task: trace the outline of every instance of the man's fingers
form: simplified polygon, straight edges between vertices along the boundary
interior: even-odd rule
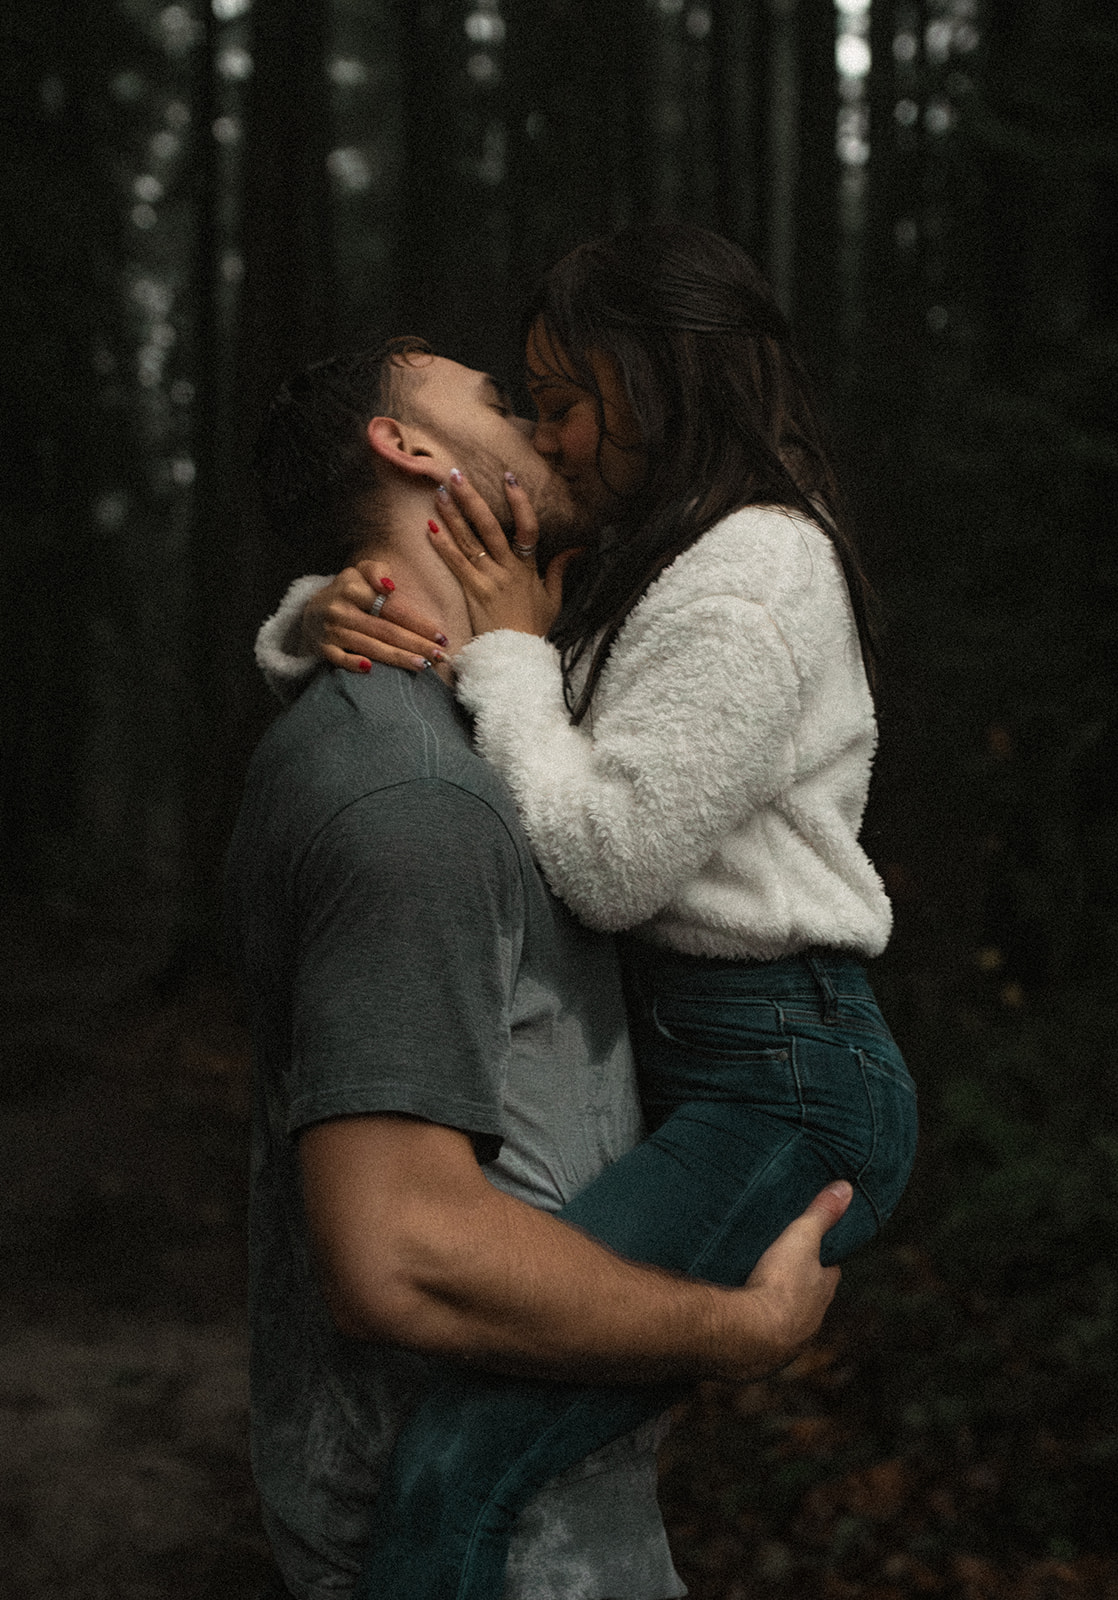
[[[844,1180],[838,1180],[829,1185],[812,1200],[803,1215],[817,1221],[823,1234],[840,1220],[847,1210],[853,1198],[853,1189],[850,1183]]]
[[[846,1180],[836,1180],[815,1196],[802,1213],[789,1224],[759,1260],[752,1276],[763,1275],[771,1268],[785,1269],[789,1263],[813,1262],[815,1271],[819,1271],[819,1249],[823,1236],[847,1211],[853,1196],[852,1186]]]

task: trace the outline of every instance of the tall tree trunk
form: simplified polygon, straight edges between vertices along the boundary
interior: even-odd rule
[[[88,911],[129,874],[133,891],[141,849],[134,838],[113,839],[98,824],[96,796],[128,786],[135,774],[96,763],[92,750],[107,714],[96,693],[112,643],[127,628],[127,582],[120,566],[120,527],[99,528],[94,509],[108,495],[118,507],[128,504],[121,491],[143,490],[146,474],[119,382],[113,408],[106,403],[107,378],[95,371],[95,356],[124,368],[120,279],[122,208],[114,167],[125,114],[104,102],[111,75],[127,66],[145,72],[153,65],[139,26],[123,10],[105,18],[94,5],[20,0],[7,9],[3,58],[6,154],[0,188],[0,210],[4,215],[0,318],[6,343],[5,392],[0,409],[5,441],[0,482],[0,868],[2,887]],[[134,707],[117,703],[107,712],[119,725],[128,723]]]
[[[220,192],[212,135],[215,27],[209,6],[196,83],[198,163],[198,459],[195,529],[197,712],[194,727],[196,781],[190,809],[190,853],[194,882],[194,935],[186,958],[213,953],[220,921],[220,871],[249,754],[271,710],[250,655],[254,632],[291,573],[289,559],[265,540],[255,503],[251,451],[264,406],[284,376],[331,350],[333,315],[329,194],[326,157],[330,147],[329,97],[325,69],[328,28],[327,0],[256,0],[253,13],[251,86],[247,97],[241,220],[243,282],[232,354],[225,348],[226,328],[219,312],[221,243],[217,208],[229,199]]]
[[[407,40],[408,80],[405,87],[405,155],[403,227],[397,258],[396,309],[402,326],[391,331],[421,334],[444,352],[473,364],[492,362],[492,350],[506,339],[509,246],[505,180],[509,123],[505,98],[506,51],[503,21],[497,13],[478,13],[484,25],[473,39],[466,33],[467,8],[461,0],[443,0],[417,8],[400,0],[400,35]]]
[[[766,52],[768,64],[766,119],[766,188],[764,246],[764,264],[775,295],[785,314],[791,314],[795,287],[795,258],[799,221],[797,207],[800,150],[798,134],[801,92],[801,65],[797,43],[800,0],[767,0]]]
[[[717,151],[719,207],[715,227],[759,256],[764,226],[763,137],[764,118],[763,63],[764,19],[760,0],[719,0],[713,11],[712,48],[717,119]]]
[[[214,134],[217,22],[211,5],[203,8],[203,34],[195,53],[192,90],[194,238],[194,363],[193,454],[195,465],[191,559],[193,583],[188,614],[189,703],[186,723],[190,747],[185,802],[182,921],[179,960],[191,962],[218,941],[221,910],[218,877],[228,806],[226,782],[232,782],[234,701],[230,689],[230,666],[226,622],[230,612],[229,507],[231,496],[230,393],[220,311],[220,173]]]
[[[791,311],[799,342],[815,374],[826,384],[837,376],[839,353],[838,319],[839,315],[838,274],[839,165],[836,152],[838,102],[835,65],[836,24],[834,0],[800,0],[799,31],[799,151],[795,209],[798,223],[792,247],[792,284]]]
[[[516,371],[522,363],[517,315],[525,296],[538,275],[578,242],[603,234],[643,212],[648,189],[647,155],[641,136],[645,116],[647,20],[639,0],[619,0],[608,6],[589,0],[574,4],[509,7],[509,95],[510,321],[506,361]]]

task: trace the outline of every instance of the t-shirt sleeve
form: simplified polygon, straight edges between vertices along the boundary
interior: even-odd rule
[[[423,778],[378,791],[349,804],[318,834],[296,873],[297,925],[289,1096],[289,1132],[343,1114],[408,1113],[473,1135],[480,1160],[494,1157],[504,1133],[503,1097],[510,1053],[511,1002],[523,924],[523,889],[518,852],[501,818],[480,798],[443,780]]]

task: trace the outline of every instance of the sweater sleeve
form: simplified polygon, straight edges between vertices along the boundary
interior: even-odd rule
[[[276,612],[263,623],[257,634],[254,649],[255,659],[270,689],[286,704],[290,704],[297,696],[321,662],[316,654],[303,655],[298,652],[299,630],[303,611],[311,598],[333,580],[328,576],[309,575],[295,580],[288,588]]]
[[[707,595],[646,618],[635,637],[630,624],[617,641],[598,688],[593,723],[571,726],[563,697],[559,654],[551,644],[534,636],[502,630],[479,636],[457,658],[459,698],[475,714],[477,745],[510,783],[528,837],[552,888],[587,925],[614,932],[641,924],[666,905],[733,831],[784,786],[793,769],[800,689],[796,667],[785,641],[765,607],[734,595]]]

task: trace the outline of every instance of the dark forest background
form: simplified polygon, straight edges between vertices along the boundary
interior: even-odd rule
[[[822,385],[886,622],[877,778],[864,836],[897,906],[897,934],[873,976],[923,1091],[924,1142],[916,1180],[881,1250],[852,1266],[824,1343],[785,1377],[743,1392],[703,1390],[664,1457],[664,1495],[680,1564],[697,1598],[1118,1595],[1118,1160],[1115,650],[1118,308],[1118,17],[1110,0],[298,0],[10,0],[4,45],[2,579],[0,1169],[8,1173],[0,1222],[0,1426],[19,1432],[0,1522],[21,1597],[248,1596],[267,1568],[244,1467],[241,1287],[247,1055],[239,1004],[221,965],[217,873],[247,754],[272,711],[250,659],[254,630],[294,573],[262,539],[247,487],[254,420],[280,377],[313,357],[405,331],[516,381],[518,301],[536,274],[574,242],[636,217],[694,219],[739,239],[766,267]]]

